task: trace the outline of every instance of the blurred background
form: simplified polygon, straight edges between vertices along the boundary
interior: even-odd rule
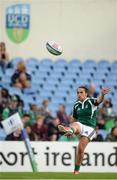
[[[102,87],[110,87],[111,91],[109,95],[107,95],[103,104],[99,107],[97,117],[97,136],[93,141],[117,141],[117,1],[115,0],[30,0],[24,1],[18,0],[0,0],[0,86],[0,120],[2,121],[16,112],[19,112],[31,140],[36,141],[77,141],[77,138],[67,139],[58,132],[57,126],[61,123],[68,125],[72,122],[71,116],[73,105],[76,99],[76,90],[79,85],[86,85],[89,89],[89,96],[97,97]],[[46,41],[53,40],[59,43],[63,49],[63,53],[59,56],[55,56],[49,53],[46,48]],[[15,134],[7,136],[0,130],[0,140],[21,140],[20,131]]]

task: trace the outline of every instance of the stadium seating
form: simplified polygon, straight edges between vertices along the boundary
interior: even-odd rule
[[[72,59],[69,63],[67,60],[63,59],[59,59],[55,62],[48,58],[47,58],[40,60],[40,61],[34,58],[30,58],[26,60],[26,66],[29,73],[31,74],[32,78],[32,87],[24,90],[23,92],[19,89],[10,86],[11,81],[11,77],[13,73],[17,63],[23,59],[21,57],[17,57],[12,60],[13,67],[6,69],[6,73],[4,75],[0,69],[0,87],[4,87],[8,89],[11,95],[13,94],[17,94],[24,100],[25,104],[25,109],[29,109],[29,104],[34,103],[39,105],[42,103],[43,99],[47,99],[46,98],[50,100],[50,106],[52,110],[53,113],[55,113],[58,107],[59,103],[63,103],[66,105],[66,109],[68,113],[70,113],[72,109],[73,103],[75,101],[76,97],[76,88],[80,85],[86,85],[88,86],[91,81],[96,85],[97,91],[100,91],[100,88],[104,86],[108,86],[112,89],[110,94],[107,97],[111,99],[117,114],[117,95],[116,97],[117,91],[117,60],[112,63],[106,60],[101,60],[101,61],[97,63],[96,61],[91,59],[87,59],[85,62],[81,62],[77,59]],[[28,97],[27,99],[27,95],[28,93]]]

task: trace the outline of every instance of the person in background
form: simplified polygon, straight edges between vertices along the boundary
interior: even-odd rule
[[[60,122],[60,124],[68,125],[69,123],[69,117],[68,117],[66,112],[65,109],[65,105],[64,104],[60,104],[59,106],[59,110],[57,112],[57,117],[59,118]]]
[[[48,135],[47,131],[48,133],[48,128],[44,121],[44,117],[42,116],[38,116],[36,120],[36,124],[35,122],[31,127],[31,133],[35,134],[34,135],[34,140],[37,141],[47,141],[48,139]]]
[[[0,45],[0,65],[3,72],[4,74],[6,71],[7,66],[8,68],[9,60],[9,56],[7,52],[6,51],[6,46],[4,42],[1,42]]]
[[[51,112],[49,108],[49,101],[50,100],[46,99],[44,101],[43,99],[42,105],[39,109],[40,113],[45,117],[45,122],[48,124],[53,118]]]
[[[94,83],[92,82],[91,82],[88,89],[88,96],[91,97],[97,98],[98,94],[100,94],[96,91],[96,87]]]
[[[111,133],[107,135],[106,141],[115,142],[117,142],[117,126],[116,126],[111,129]]]
[[[30,117],[29,125],[33,125],[36,121],[38,114],[39,116],[38,106],[35,104],[30,104],[30,109],[29,113]]]
[[[17,129],[16,131],[6,136],[5,140],[8,141],[21,141],[22,139],[21,133],[21,129]]]
[[[25,113],[22,118],[22,120],[24,127],[27,127],[29,122],[30,118],[29,114]]]
[[[17,65],[17,67],[14,73],[11,78],[11,81],[12,85],[16,87],[21,89],[26,88],[30,88],[31,86],[31,75],[27,73],[25,63],[24,61],[20,61]]]
[[[51,121],[48,125],[48,137],[50,141],[57,141],[59,138],[61,134],[60,133],[58,130],[58,126],[60,123],[60,122],[59,118],[56,117],[52,120]]]
[[[1,88],[0,91],[0,120],[2,120],[2,114],[4,109],[7,108],[10,101],[10,96],[9,91],[5,88]]]
[[[113,104],[112,106],[111,100],[107,99],[105,99],[102,105],[102,108],[100,108],[100,114],[104,117],[102,118],[108,119],[109,118],[110,120],[111,117],[115,117],[116,115],[113,109]]]
[[[19,112],[20,115],[19,107],[18,104],[19,106],[18,102],[19,103],[18,99],[16,95],[12,95],[14,96],[11,96],[11,98],[7,107],[3,110],[2,115],[2,119],[4,120],[8,118],[10,116],[18,112]]]
[[[107,99],[105,99],[103,103],[101,108],[99,108],[99,112],[97,113],[99,113],[97,117],[98,120],[100,116],[101,116],[104,122],[104,125],[107,132],[110,132],[113,127],[115,127],[116,123],[116,114],[113,109],[113,104],[112,106],[111,100]],[[98,121],[99,123],[99,120]]]

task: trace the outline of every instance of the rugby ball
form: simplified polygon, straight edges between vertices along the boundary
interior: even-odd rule
[[[46,47],[49,52],[54,55],[61,55],[62,53],[62,48],[59,44],[54,41],[49,41],[46,43]]]

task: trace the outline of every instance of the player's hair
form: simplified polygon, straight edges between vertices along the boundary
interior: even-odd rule
[[[79,86],[78,89],[81,88],[83,88],[88,95],[88,88],[87,87],[82,85],[83,86]]]

